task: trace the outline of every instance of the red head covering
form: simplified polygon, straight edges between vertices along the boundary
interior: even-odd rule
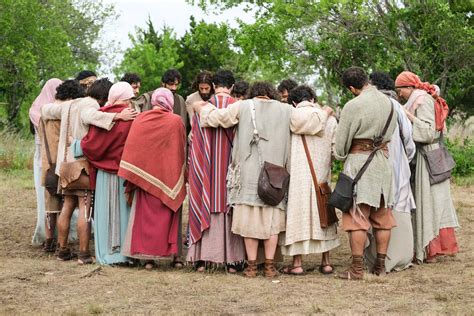
[[[413,87],[417,89],[423,90],[430,94],[435,100],[435,116],[436,130],[441,131],[444,127],[444,123],[447,117],[449,112],[449,108],[446,102],[443,98],[439,96],[435,85],[431,85],[430,83],[426,82],[422,82],[419,77],[415,74],[408,71],[404,71],[398,75],[395,81],[395,87]]]

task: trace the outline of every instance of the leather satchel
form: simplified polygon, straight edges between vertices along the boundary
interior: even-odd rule
[[[276,206],[283,200],[285,196],[288,191],[290,175],[286,169],[280,166],[271,163],[267,161],[265,161],[260,172],[258,183],[258,188],[257,192],[261,200],[267,204],[271,206]]]
[[[392,119],[394,110],[394,107],[391,99],[390,98],[391,106],[391,110],[388,118],[384,127],[381,135],[374,138],[373,143],[373,149],[370,154],[368,158],[357,174],[354,179],[347,175],[342,172],[340,174],[333,193],[331,195],[329,200],[329,204],[341,210],[342,212],[347,213],[353,207],[354,203],[354,190],[355,186],[362,176],[368,167],[370,163],[373,159],[377,151],[381,149],[383,144],[383,139],[386,133]]]
[[[418,149],[420,153],[424,158],[427,164],[427,168],[429,173],[429,179],[431,185],[443,182],[451,177],[452,171],[456,165],[454,160],[444,145],[444,139],[442,131],[441,133],[439,143],[439,148],[430,151],[426,151],[423,146],[419,146]]]
[[[70,146],[69,141],[70,112],[72,104],[70,104],[68,110],[67,121],[66,144],[64,152],[64,159],[60,166],[59,175],[60,181],[60,185],[63,190],[90,190],[89,169],[89,165],[88,161],[84,159],[76,160],[72,162],[67,162],[67,157],[68,147]]]
[[[304,147],[312,178],[316,193],[318,210],[321,228],[327,228],[334,224],[338,222],[338,218],[334,206],[328,204],[329,199],[331,194],[331,188],[327,182],[322,183],[318,183],[317,177],[312,160],[310,154],[306,139],[304,135],[301,135]]]
[[[46,130],[44,122],[41,118],[40,121],[42,126],[44,143],[44,145],[48,163],[48,170],[46,171],[45,184],[45,188],[51,196],[57,195],[59,177],[55,174],[56,164],[52,162],[51,153],[50,155],[49,145],[46,134]]]

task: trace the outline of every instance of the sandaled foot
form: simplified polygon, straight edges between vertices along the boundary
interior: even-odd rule
[[[247,266],[244,270],[243,272],[244,276],[251,278],[253,278],[257,276],[257,267],[256,260],[248,260],[247,262]]]
[[[289,275],[293,275],[298,276],[303,275],[305,274],[305,270],[300,266],[286,266],[280,269],[280,271],[281,273]]]
[[[194,267],[195,271],[201,273],[205,272],[206,268],[206,264],[205,261],[197,261],[194,265]]]
[[[149,271],[153,270],[155,267],[155,263],[152,261],[147,261],[145,264],[145,269]]]
[[[57,247],[57,244],[55,239],[53,238],[50,238],[46,239],[43,245],[43,251],[47,253],[54,253]]]
[[[91,255],[90,251],[81,251],[79,254],[78,259],[77,261],[79,265],[95,264],[95,258],[92,256]]]
[[[238,262],[234,263],[230,263],[226,264],[227,272],[233,274],[243,271],[243,263],[241,262]]]
[[[385,264],[386,254],[377,254],[377,256],[375,264],[373,268],[372,273],[378,276],[384,276],[386,275],[386,271]]]
[[[347,270],[343,272],[341,272],[336,276],[340,279],[351,280],[362,280],[363,278],[363,274],[357,274],[352,271],[350,269]]]
[[[76,257],[72,252],[70,248],[64,247],[59,247],[56,252],[56,254],[57,260],[62,261],[67,261],[71,260]]]
[[[279,274],[274,265],[273,260],[274,259],[265,259],[264,268],[264,276],[268,278],[273,278],[278,276]]]
[[[425,259],[425,263],[431,264],[433,263],[437,263],[438,261],[436,256],[432,256],[434,257],[429,257]]]
[[[320,273],[321,273],[325,275],[333,274],[334,272],[334,267],[330,264],[321,264],[318,269]]]
[[[348,280],[362,280],[364,275],[363,268],[364,268],[363,257],[361,256],[357,256],[353,255],[352,260],[352,264],[350,268],[345,271],[338,274],[337,275],[338,278]]]
[[[184,263],[182,261],[178,260],[174,260],[171,265],[172,265],[173,268],[178,269],[182,269],[184,267]]]

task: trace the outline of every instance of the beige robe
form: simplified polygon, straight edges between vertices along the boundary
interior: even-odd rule
[[[448,179],[443,182],[434,185],[430,185],[428,172],[426,162],[421,154],[417,151],[416,158],[415,191],[415,200],[416,206],[414,231],[415,237],[415,250],[416,258],[420,263],[426,258],[425,247],[435,238],[439,235],[439,230],[443,228],[457,228],[459,225],[456,213],[451,196],[450,189],[450,180]],[[415,118],[413,124],[413,140],[423,145],[426,151],[434,150],[439,147],[438,140],[441,134],[435,130],[434,98],[426,94],[423,98],[423,102],[419,104],[415,111]]]
[[[337,235],[337,223],[326,229],[320,228],[319,214],[315,189],[303,144],[301,136],[295,134],[291,135],[290,182],[288,200],[286,226],[286,233],[280,235],[281,254],[291,256],[296,255],[326,252],[340,245]],[[334,144],[337,125],[336,119],[331,116],[327,121],[324,132],[314,136],[305,136],[317,177],[319,183],[331,182],[332,149]],[[307,107],[320,109],[319,105],[305,101],[298,104],[297,108]]]
[[[192,106],[192,104],[199,101],[203,101],[199,93],[199,91],[197,91],[187,96],[185,103],[186,105],[186,110],[188,115],[190,119],[190,123],[192,124],[192,119],[194,115],[194,110]]]

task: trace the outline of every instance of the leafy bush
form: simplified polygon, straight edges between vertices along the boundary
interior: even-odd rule
[[[466,177],[474,175],[474,143],[471,139],[467,138],[462,141],[460,140],[446,140],[446,144],[449,151],[452,155],[456,163],[456,166],[453,173],[453,176],[458,177]]]

